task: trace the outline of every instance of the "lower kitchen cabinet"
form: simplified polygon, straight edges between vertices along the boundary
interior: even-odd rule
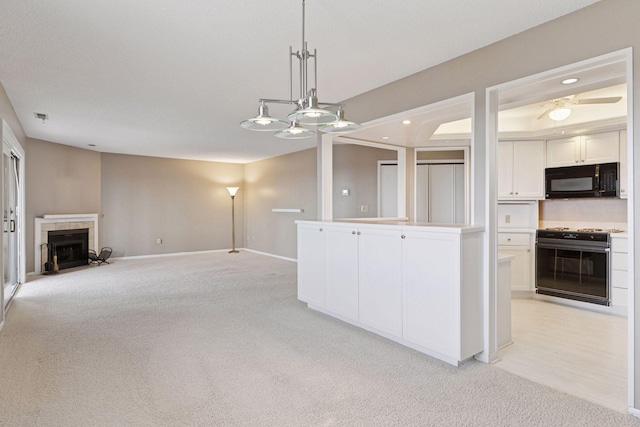
[[[393,230],[369,228],[361,228],[359,238],[358,266],[359,270],[359,320],[364,324],[388,334],[398,336],[402,335],[402,254],[401,239],[397,230]]]
[[[628,256],[627,237],[614,234],[611,234],[611,241],[611,305],[615,308],[622,308],[626,309],[628,296]]]
[[[482,228],[470,226],[420,226],[361,223],[298,221],[298,282],[299,298],[313,308],[455,365],[483,351],[482,284]],[[316,258],[310,256],[314,250],[323,252]]]
[[[325,294],[326,308],[350,320],[357,320],[359,316],[358,303],[358,265],[357,261],[358,245],[357,231],[355,227],[324,227],[326,238]]]
[[[325,306],[325,280],[326,262],[325,258],[326,246],[325,233],[321,225],[314,224],[305,224],[298,227],[297,243],[298,251],[298,263],[304,265],[305,269],[298,268],[297,274],[298,292],[298,298],[306,303],[321,306]]]
[[[532,233],[524,232],[520,233],[510,232],[500,232],[498,235],[498,252],[502,254],[511,255],[515,257],[511,263],[511,287],[512,291],[532,292],[534,289],[535,279],[533,275],[535,263],[534,238]]]
[[[403,339],[445,355],[452,355],[459,352],[458,345],[460,326],[460,270],[451,266],[459,264],[459,240],[456,236],[428,233],[408,233],[403,243],[404,297],[404,318]]]

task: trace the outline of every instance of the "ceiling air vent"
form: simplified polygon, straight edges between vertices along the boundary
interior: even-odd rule
[[[42,120],[42,121],[44,124],[47,119],[48,121],[48,115],[43,113],[39,113],[35,112],[34,114],[37,119]]]

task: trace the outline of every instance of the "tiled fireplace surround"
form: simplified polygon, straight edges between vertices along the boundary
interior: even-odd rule
[[[97,250],[98,246],[98,214],[62,214],[60,215],[45,215],[42,217],[35,218],[35,246],[34,251],[35,259],[35,274],[40,274],[43,270],[43,250],[40,245],[48,242],[48,231],[59,230],[79,229],[88,228],[89,249]]]

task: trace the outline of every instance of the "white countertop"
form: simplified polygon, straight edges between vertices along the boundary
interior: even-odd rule
[[[416,222],[391,219],[383,219],[343,220],[337,219],[335,220],[322,221],[318,220],[297,220],[295,224],[329,224],[339,226],[356,226],[391,227],[395,228],[400,227],[409,227],[425,231],[452,233],[471,233],[484,231],[484,227],[480,226],[461,224],[451,224],[429,223]]]

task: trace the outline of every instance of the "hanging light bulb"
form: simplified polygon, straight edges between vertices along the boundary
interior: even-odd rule
[[[336,121],[338,118],[337,114],[325,109],[319,108],[318,104],[318,100],[315,89],[311,89],[310,93],[302,103],[303,104],[302,108],[295,111],[288,115],[288,119],[291,121],[295,121],[302,125],[321,125],[330,123]]]
[[[275,133],[276,137],[284,139],[303,139],[308,138],[314,136],[316,132],[302,127],[295,121],[293,121],[290,127]]]
[[[350,121],[344,119],[344,111],[341,106],[337,111],[338,120],[334,122],[321,127],[319,130],[326,133],[334,133],[338,134],[351,132],[363,128],[360,124]]]
[[[289,122],[275,118],[269,116],[268,108],[264,101],[260,103],[258,116],[241,122],[241,127],[251,130],[258,131],[276,131],[285,129],[289,126]]]

